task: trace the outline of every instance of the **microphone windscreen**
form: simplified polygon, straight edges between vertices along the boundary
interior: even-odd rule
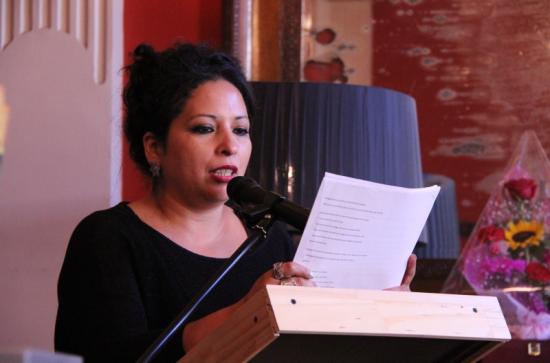
[[[239,176],[232,179],[228,184],[227,189],[227,193],[231,200],[242,206],[248,203],[260,205],[267,208],[277,217],[301,231],[304,229],[310,212],[309,210],[286,200],[282,197],[275,193],[266,191],[259,186],[253,179],[245,177]]]
[[[252,179],[247,177],[241,176],[237,176],[232,179],[228,184],[227,189],[227,193],[229,197],[234,201],[238,203],[246,202],[261,203],[263,200],[263,191],[257,183]]]

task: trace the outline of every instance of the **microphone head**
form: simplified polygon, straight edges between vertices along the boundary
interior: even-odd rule
[[[230,199],[238,203],[247,202],[253,202],[260,203],[263,199],[260,195],[260,200],[256,200],[257,193],[251,193],[251,191],[261,190],[258,184],[252,179],[247,177],[241,176],[237,176],[230,180],[227,186],[227,193]]]
[[[279,218],[292,225],[299,230],[303,230],[307,221],[309,214],[309,210],[287,201],[281,196],[275,193],[266,191],[259,186],[253,179],[247,177],[239,176],[233,178],[228,184],[227,189],[227,193],[230,199],[242,207],[250,206],[252,209],[246,211],[245,217],[253,221],[248,223],[253,226],[257,221],[256,216],[263,216],[266,211],[271,211],[275,217]]]

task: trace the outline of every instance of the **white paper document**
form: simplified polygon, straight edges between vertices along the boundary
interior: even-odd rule
[[[412,252],[440,189],[439,186],[411,189],[380,184],[333,174],[325,173],[297,251],[294,260],[310,269],[318,287],[384,289],[400,285],[406,266],[407,259]]]

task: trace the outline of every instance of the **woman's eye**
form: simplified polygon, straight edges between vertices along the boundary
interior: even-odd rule
[[[199,125],[194,127],[190,130],[194,133],[201,134],[205,134],[210,133],[214,131],[213,127],[204,125]]]
[[[248,135],[249,133],[249,132],[248,128],[235,128],[233,132],[237,135],[242,136]]]

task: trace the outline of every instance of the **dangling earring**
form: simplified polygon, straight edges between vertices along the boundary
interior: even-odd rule
[[[151,163],[150,166],[149,170],[153,178],[158,178],[160,175],[160,165],[156,163]]]

